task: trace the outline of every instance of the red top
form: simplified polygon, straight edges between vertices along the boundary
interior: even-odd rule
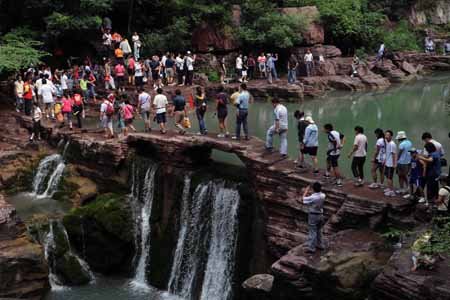
[[[117,76],[124,76],[125,74],[125,69],[123,65],[119,64],[115,66],[115,72]]]
[[[83,105],[82,104],[82,99],[81,95],[77,93],[78,94],[74,94],[74,105],[79,106]]]
[[[130,57],[129,61],[128,62],[128,66],[130,69],[134,69],[135,67],[135,61],[133,57]]]
[[[31,86],[28,82],[25,82],[24,87],[24,93],[23,98],[27,100],[32,100],[33,96],[33,95],[32,91]]]
[[[62,102],[62,112],[67,113],[68,113],[72,112],[72,108],[73,102],[71,98],[69,98],[63,97]]]

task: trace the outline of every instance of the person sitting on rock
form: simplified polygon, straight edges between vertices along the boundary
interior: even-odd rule
[[[319,182],[315,182],[310,186],[306,187],[304,191],[303,196],[300,202],[303,204],[308,205],[308,240],[307,238],[305,253],[315,253],[316,249],[322,250],[326,249],[322,237],[322,228],[324,223],[323,218],[323,209],[326,196],[322,191],[322,186]],[[310,189],[312,186],[313,193],[310,193]]]
[[[353,77],[358,76],[358,72],[357,69],[360,63],[360,60],[357,54],[355,53],[353,57],[352,63],[351,67],[352,65],[352,72],[351,77]]]

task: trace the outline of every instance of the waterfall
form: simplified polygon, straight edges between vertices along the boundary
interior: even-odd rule
[[[54,231],[55,225],[62,232],[64,237],[64,241],[68,246],[68,255],[73,256],[77,260],[83,271],[90,278],[90,282],[93,283],[95,282],[95,275],[91,270],[88,264],[75,253],[71,248],[70,243],[66,229],[60,221],[53,220],[49,220],[49,230],[47,234],[43,243],[45,256],[49,266],[49,279],[50,285],[52,290],[60,290],[65,288],[62,282],[59,278],[56,272],[56,257],[57,245],[55,239],[55,235]]]
[[[37,171],[32,183],[33,193],[38,199],[47,198],[51,198],[57,190],[59,184],[65,169],[65,163],[64,161],[67,150],[69,146],[70,142],[66,142],[61,155],[59,154],[53,154],[46,157],[40,161]]]
[[[146,271],[149,264],[150,248],[151,222],[150,220],[154,195],[154,181],[156,172],[158,168],[158,164],[150,164],[145,173],[144,180],[141,185],[139,168],[135,165],[133,165],[132,172],[132,190],[131,199],[134,204],[135,210],[135,232],[136,250],[135,263],[137,260],[134,277],[132,283],[134,286],[141,287],[147,287]]]
[[[232,283],[234,272],[234,263],[236,248],[238,224],[238,210],[240,199],[239,192],[234,188],[226,188],[224,182],[214,185],[213,191],[214,195],[212,222],[211,238],[207,263],[201,294],[201,300],[213,299],[218,300],[228,300],[232,298]]]
[[[224,181],[213,181],[197,186],[189,206],[187,181],[185,177],[185,185],[183,193],[180,222],[180,230],[168,287],[169,292],[178,295],[187,300],[194,300],[196,296],[197,281],[201,280],[204,272],[200,300],[229,300],[232,296],[232,284],[237,237],[238,222],[239,192],[234,188],[227,188]],[[205,261],[206,255],[206,269],[202,269],[202,265]],[[210,220],[204,218],[210,215]]]
[[[180,219],[180,231],[171,272],[168,289],[171,293],[179,295],[185,299],[193,299],[195,290],[194,285],[198,275],[197,269],[201,263],[202,249],[203,244],[201,240],[207,226],[202,217],[202,212],[204,212],[208,205],[210,184],[200,184],[195,190],[190,206],[189,203],[190,178],[188,185],[185,177],[185,184],[183,194],[182,205]]]

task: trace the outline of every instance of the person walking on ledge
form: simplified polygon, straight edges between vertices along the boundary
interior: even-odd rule
[[[268,130],[266,136],[266,144],[265,146],[268,151],[273,151],[273,136],[276,132],[280,137],[280,153],[284,158],[287,157],[288,141],[287,142],[288,122],[288,112],[286,107],[280,103],[280,101],[276,98],[272,99],[272,104],[274,108],[274,120],[275,118],[274,124]]]
[[[323,216],[323,209],[326,196],[322,191],[322,185],[318,182],[314,182],[312,185],[312,194],[310,191],[310,185],[304,190],[303,196],[300,202],[308,206],[308,237],[305,252],[308,253],[315,253],[316,249],[322,250],[326,249],[322,238]]]
[[[355,179],[354,186],[360,187],[364,185],[364,165],[366,160],[367,150],[367,138],[364,134],[364,130],[361,126],[357,126],[354,128],[355,132],[355,137],[352,150],[347,157],[350,158],[353,156],[351,167],[353,175]]]

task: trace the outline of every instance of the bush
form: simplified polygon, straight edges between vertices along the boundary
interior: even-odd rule
[[[397,25],[394,30],[386,33],[384,37],[384,40],[387,50],[392,51],[419,50],[421,49],[418,42],[418,39],[414,31],[413,31],[405,20],[401,20]]]

